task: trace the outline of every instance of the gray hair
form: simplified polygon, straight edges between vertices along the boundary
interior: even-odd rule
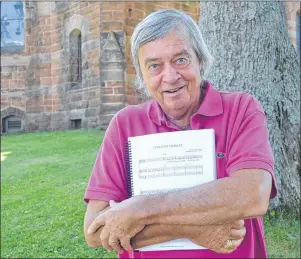
[[[138,51],[141,46],[148,43],[164,37],[170,32],[174,31],[182,33],[187,37],[201,65],[201,75],[204,76],[211,66],[213,61],[213,59],[204,41],[199,27],[190,16],[183,12],[173,9],[161,9],[150,14],[136,26],[131,39],[131,53],[133,58],[133,62],[136,72],[136,79],[134,83],[136,87],[145,97],[149,97],[150,95],[144,83],[138,57]]]

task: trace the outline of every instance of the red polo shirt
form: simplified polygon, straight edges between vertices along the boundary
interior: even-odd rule
[[[191,118],[191,129],[207,129],[211,128],[215,130],[216,155],[216,163],[217,179],[227,177],[239,169],[263,169],[271,173],[273,180],[271,198],[275,197],[277,192],[274,175],[274,159],[269,141],[265,115],[262,107],[258,101],[248,93],[238,92],[221,92],[212,87],[209,82],[205,82],[205,96],[198,110]],[[117,113],[112,120],[106,132],[95,163],[84,198],[86,202],[91,199],[107,201],[114,200],[119,202],[130,197],[127,191],[126,160],[125,146],[129,137],[156,133],[178,131],[176,127],[167,119],[159,105],[154,99],[139,105],[128,106]],[[262,218],[244,220],[247,232],[242,244],[232,254],[218,254],[210,250],[161,251],[124,253],[119,255],[120,258],[235,258],[266,258],[264,238],[263,222]]]

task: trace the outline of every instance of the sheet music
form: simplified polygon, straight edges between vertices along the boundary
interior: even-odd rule
[[[131,144],[132,156],[132,173],[133,185],[132,187],[133,195],[141,195],[170,192],[171,191],[176,191],[202,184],[216,179],[215,164],[215,152],[214,129],[206,129],[204,130],[196,130],[154,134],[129,138]],[[186,239],[178,239],[146,247],[138,250],[142,251],[165,250],[194,249],[205,249]]]

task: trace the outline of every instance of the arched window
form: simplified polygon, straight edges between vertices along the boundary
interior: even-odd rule
[[[82,52],[81,35],[81,31],[77,29],[74,29],[70,34],[70,65],[71,77],[70,79],[71,83],[80,83],[82,80],[82,65],[81,61],[82,57]]]
[[[300,10],[298,13],[297,11],[296,20],[296,34],[297,48],[297,52],[300,58],[300,17],[301,19],[300,14]]]

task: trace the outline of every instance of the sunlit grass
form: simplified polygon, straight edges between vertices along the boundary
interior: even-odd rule
[[[117,256],[114,252],[110,253],[102,249],[92,249],[86,245],[83,234],[83,219],[86,206],[82,199],[98,149],[103,137],[103,132],[98,130],[78,130],[74,131],[65,131],[19,134],[13,134],[1,136],[1,243],[1,258],[112,258]],[[300,258],[300,221],[289,216],[283,216],[279,218],[273,217],[270,222],[266,217],[266,232],[268,252],[271,258]]]
[[[1,162],[5,160],[10,153],[11,155],[11,152],[1,152]]]

